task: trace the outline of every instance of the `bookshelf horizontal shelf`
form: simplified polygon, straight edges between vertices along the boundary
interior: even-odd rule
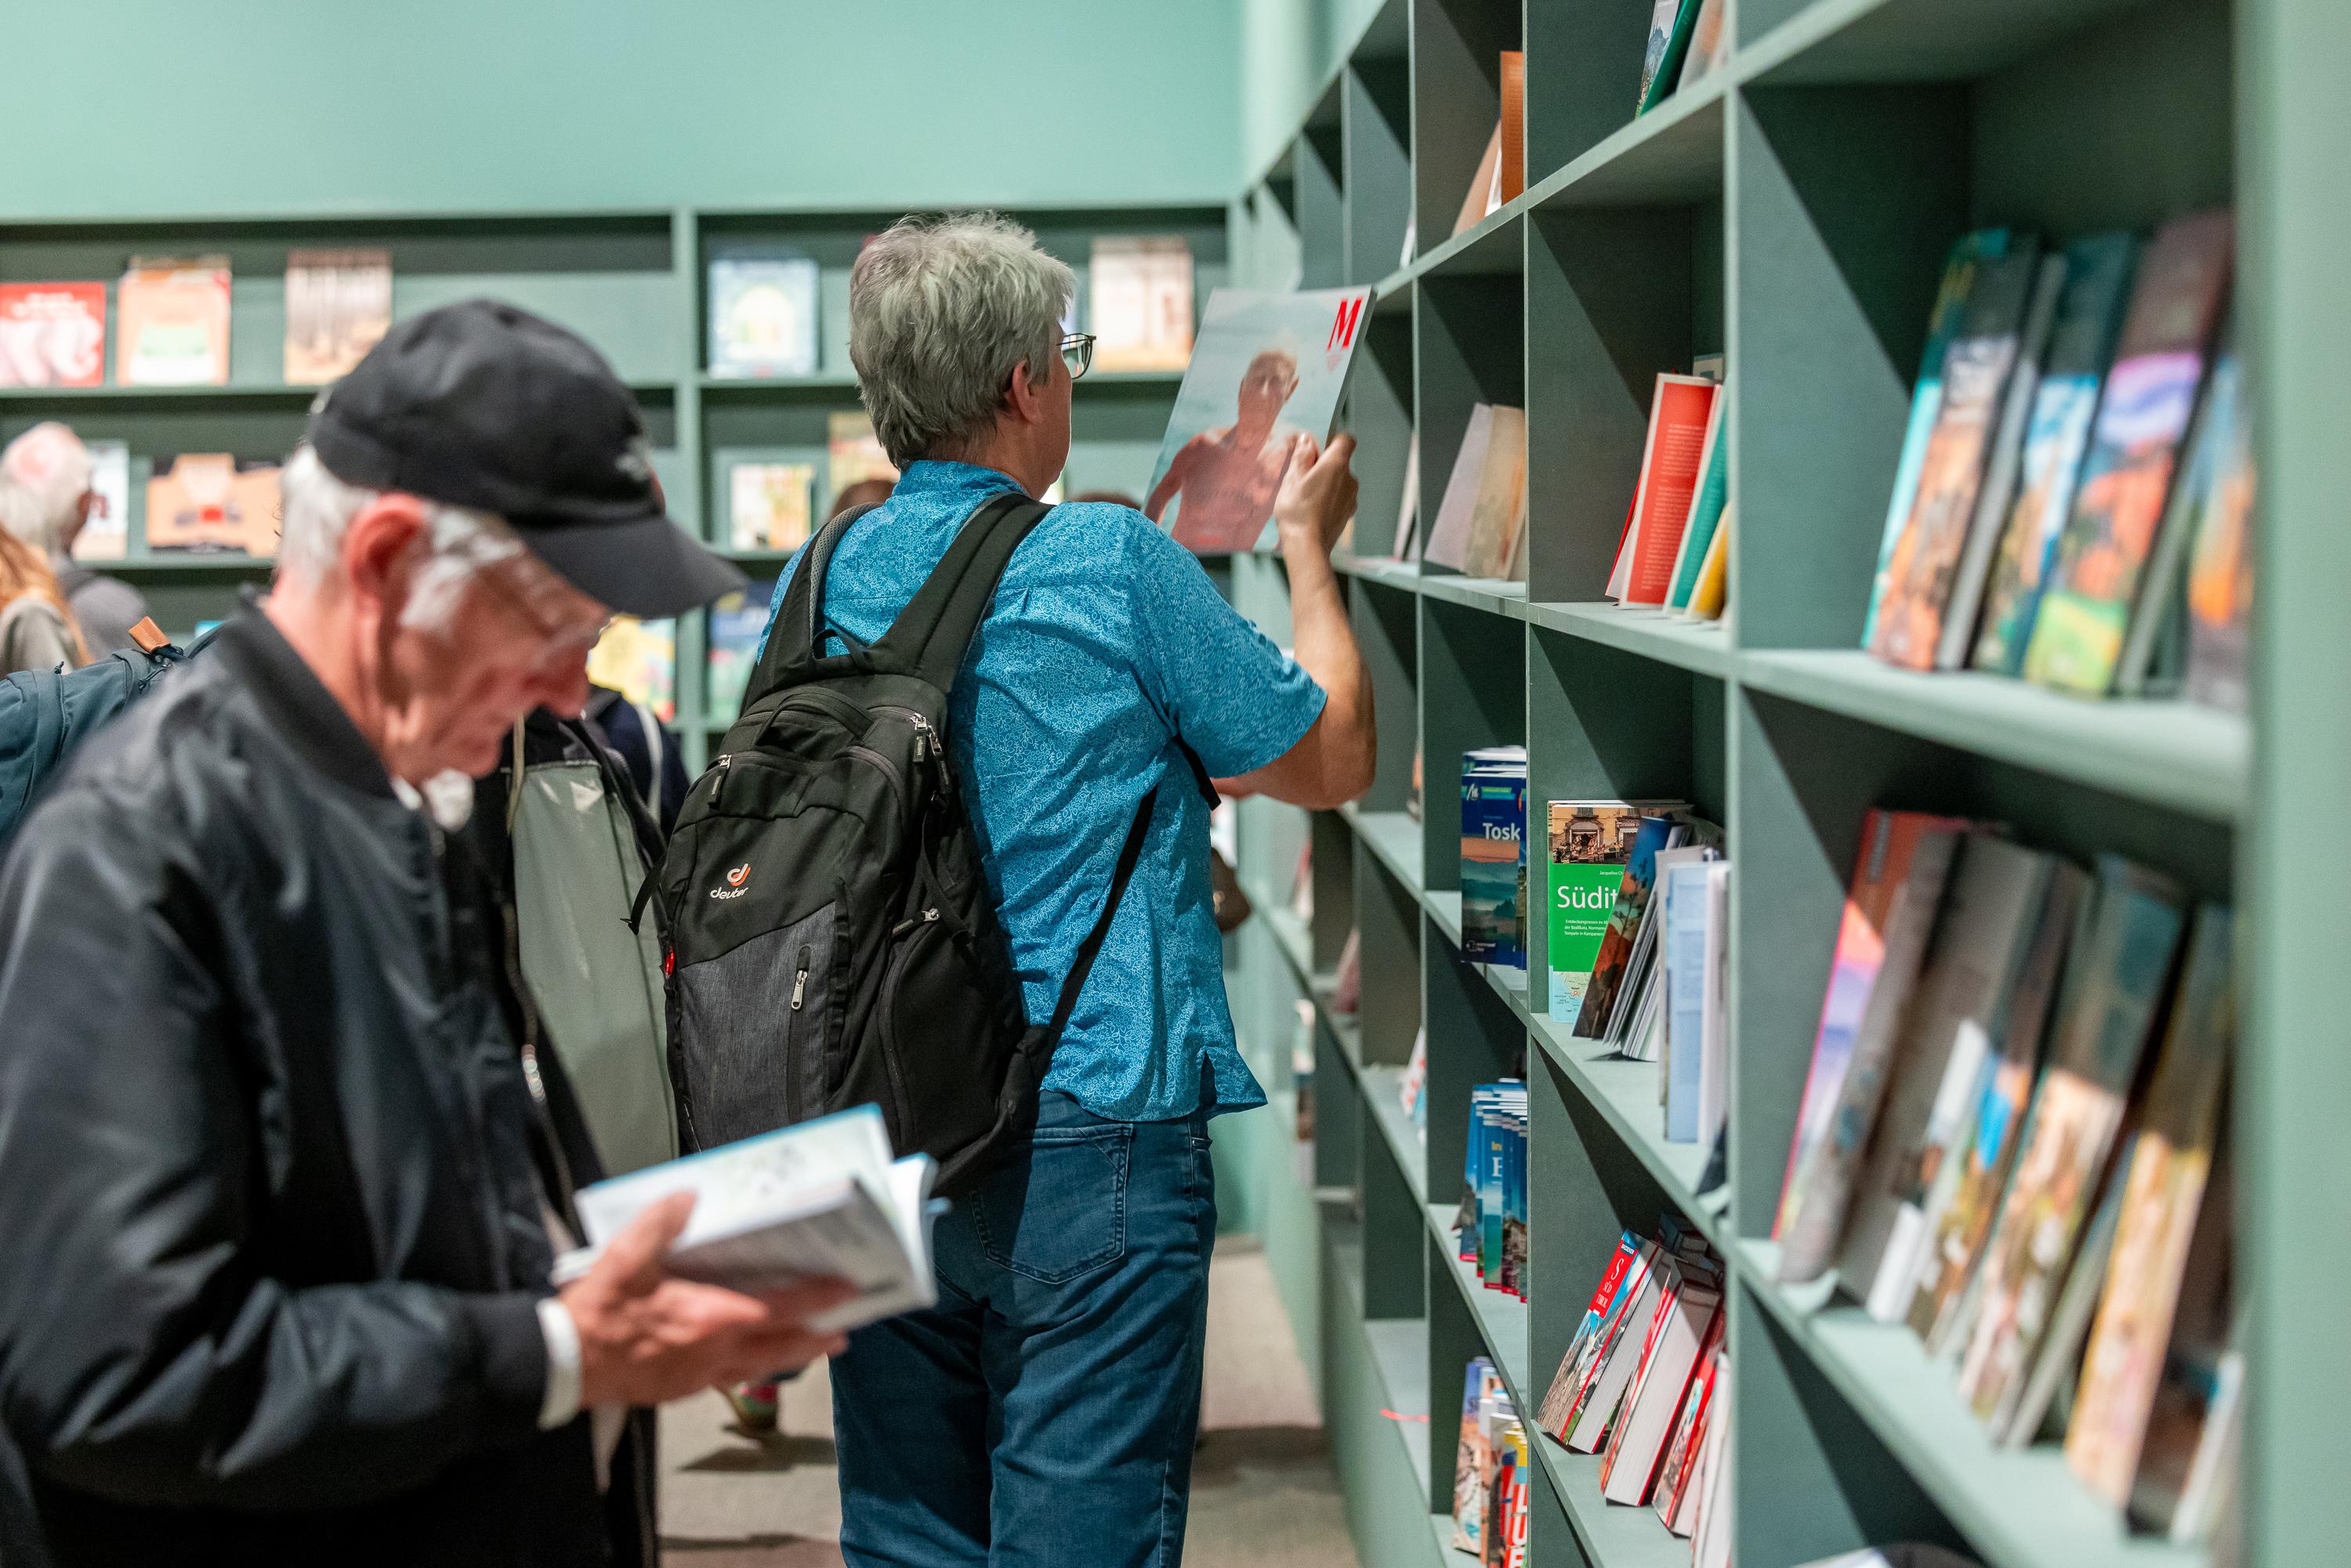
[[[1947,0],[1816,0],[1734,57],[1729,74],[1741,81],[1777,86],[1966,80],[1984,75],[2042,51],[2048,44],[2102,17],[2150,5],[2151,0],[1975,0],[1961,5]]]
[[[1731,1235],[1719,1196],[1701,1201],[1697,1189],[1709,1153],[1704,1143],[1679,1144],[1667,1141],[1659,1125],[1658,1062],[1632,1060],[1596,1041],[1574,1038],[1569,1026],[1537,1013],[1530,1018],[1531,1033],[1542,1054],[1555,1064],[1650,1174],[1669,1203],[1698,1228],[1718,1251],[1728,1252]]]
[[[161,554],[130,557],[110,560],[91,560],[79,563],[105,574],[127,577],[252,575],[266,574],[275,569],[275,558],[204,553],[193,553],[182,557]]]
[[[1593,1568],[1687,1568],[1691,1547],[1666,1529],[1649,1508],[1611,1504],[1602,1496],[1599,1456],[1573,1453],[1533,1427],[1533,1417],[1548,1383],[1549,1371],[1531,1365],[1528,1303],[1484,1286],[1472,1266],[1461,1262],[1456,1255],[1449,1207],[1431,1204],[1425,1207],[1435,1244],[1467,1303],[1488,1350],[1530,1432],[1530,1442]]]
[[[1413,1461],[1412,1469],[1425,1506],[1427,1500],[1428,1448],[1432,1436],[1427,1323],[1424,1318],[1365,1320],[1363,1330],[1370,1360],[1385,1397],[1382,1414],[1394,1413],[1389,1422],[1398,1431]]]
[[[1718,678],[1725,677],[1734,661],[1729,634],[1723,622],[1692,621],[1656,610],[1621,608],[1609,602],[1534,602],[1514,606],[1510,612],[1540,628],[1562,632]]]
[[[1333,556],[1333,569],[1341,574],[1404,592],[1417,592],[1421,575],[1417,564],[1381,557]]]
[[[1353,826],[1358,836],[1377,860],[1418,900],[1423,891],[1421,823],[1406,811],[1364,811],[1351,804],[1341,808],[1341,815]]]
[[[1368,1108],[1416,1202],[1427,1203],[1426,1150],[1409,1115],[1403,1110],[1401,1095],[1404,1070],[1367,1064],[1358,1071],[1358,1083]]]
[[[1454,1521],[1449,1513],[1432,1512],[1429,1517],[1431,1532],[1446,1568],[1456,1568],[1459,1565],[1474,1563],[1479,1561],[1469,1552],[1452,1546]]]
[[[2033,769],[2047,775],[2220,821],[2233,821],[2246,810],[2251,785],[2251,728],[2242,716],[2179,701],[2076,700],[2021,681],[1970,672],[1926,674],[1894,669],[1859,651],[1749,651],[1739,657],[1740,677],[1746,687]]]
[[[1842,1303],[1806,1312],[1773,1281],[1778,1249],[1768,1241],[1746,1240],[1730,1256],[1744,1285],[1967,1536],[1990,1568],[2200,1568],[2209,1555],[2127,1533],[2116,1511],[2085,1490],[2055,1444],[2014,1450],[1996,1448],[1956,1393],[1952,1368],[1931,1360],[1907,1327],[1876,1322],[1857,1308]]]
[[[780,573],[796,551],[720,549],[720,553],[732,562],[755,576],[766,572]]]
[[[1498,207],[1470,228],[1428,249],[1374,286],[1381,300],[1408,293],[1409,285],[1438,273],[1466,276],[1519,274],[1524,266],[1523,235],[1519,224],[1532,204],[1531,190]]]
[[[1425,890],[1422,894],[1422,903],[1426,913],[1455,948],[1459,948],[1463,936],[1462,895],[1458,890]]]
[[[1728,72],[1668,97],[1660,106],[1634,120],[1530,189],[1528,201],[1535,210],[1577,206],[1681,204],[1719,196],[1724,178],[1724,119],[1729,80]]]
[[[1527,600],[1527,585],[1520,581],[1429,573],[1418,578],[1419,591],[1424,596],[1501,614],[1517,615]]]

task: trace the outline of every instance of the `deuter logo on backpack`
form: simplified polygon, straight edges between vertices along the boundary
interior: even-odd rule
[[[725,873],[726,887],[715,887],[710,890],[709,897],[718,900],[739,898],[746,893],[751,864],[747,862]]]

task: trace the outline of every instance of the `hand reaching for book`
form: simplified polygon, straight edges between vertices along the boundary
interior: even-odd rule
[[[1300,435],[1294,443],[1273,507],[1277,528],[1286,541],[1297,537],[1311,539],[1326,559],[1355,510],[1358,486],[1350,465],[1355,444],[1353,435],[1340,434],[1324,449],[1309,435]]]
[[[682,1192],[650,1207],[611,1240],[586,1275],[561,1291],[559,1299],[579,1330],[581,1405],[653,1406],[713,1386],[768,1376],[844,1349],[846,1336],[810,1329],[808,1319],[855,1295],[854,1288],[837,1281],[813,1282],[773,1296],[756,1297],[675,1278],[665,1271],[662,1262],[694,1210],[694,1195]]]

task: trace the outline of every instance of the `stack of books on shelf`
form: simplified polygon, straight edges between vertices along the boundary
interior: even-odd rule
[[[1458,1260],[1475,1265],[1485,1288],[1526,1300],[1527,1220],[1527,1088],[1523,1082],[1513,1080],[1473,1087],[1462,1194],[1454,1224]]]
[[[1626,1231],[1621,1237],[1537,1412],[1537,1426],[1549,1438],[1577,1453],[1600,1455],[1602,1492],[1609,1502],[1653,1508],[1666,1529],[1687,1538],[1700,1534],[1708,1514],[1727,1506],[1727,1479],[1720,1475],[1729,1424],[1724,1262],[1697,1233],[1668,1214],[1652,1239]]]
[[[1407,515],[1400,518],[1398,559],[1423,559],[1473,578],[1524,580],[1527,574],[1526,423],[1523,410],[1510,405],[1476,404],[1437,512],[1424,533],[1415,528],[1409,509],[1411,485],[1407,486]],[[1416,463],[1416,440],[1410,462]]]
[[[1719,620],[1727,604],[1729,552],[1733,525],[1729,507],[1729,456],[1726,427],[1729,399],[1718,376],[1664,373],[1657,376],[1641,467],[1605,593],[1621,607],[1660,610],[1699,622]]]
[[[1636,116],[1652,110],[1676,91],[1688,88],[1719,67],[1729,56],[1731,39],[1724,25],[1726,0],[1655,0],[1636,103]]]
[[[1607,800],[1550,801],[1546,811],[1547,1011],[1578,1038],[1600,1040],[1633,1060],[1658,1061],[1662,1134],[1667,1142],[1711,1144],[1721,1136],[1727,1113],[1729,1048],[1727,989],[1729,862],[1722,858],[1720,831],[1677,802]]]
[[[1963,237],[1946,267],[1885,527],[1863,645],[1884,662],[1916,671],[1976,668],[2085,697],[2180,694],[2212,706],[2242,709],[2252,591],[2252,469],[2249,408],[2227,321],[2233,258],[2233,214],[2222,210],[2172,221],[2147,241],[2127,233],[2099,234],[2054,249],[2024,230],[1984,229]]]
[[[2231,1490],[2242,1366],[2241,1326],[2229,1300],[2232,1241],[2221,1113],[2234,1033],[2233,919],[2224,904],[2195,904],[2168,878],[2108,855],[2090,873],[1966,820],[1876,810],[1865,824],[1773,1229],[1784,1284],[1834,1281],[1881,1322],[1909,1325],[2001,1448],[2063,1438],[2068,1461],[2092,1491],[2125,1511],[2132,1527],[2186,1543],[2208,1540]]]
[[[1526,967],[1527,859],[1526,855],[1527,753],[1523,746],[1510,745],[1466,751],[1462,759],[1459,885],[1462,898],[1462,960],[1510,971],[1521,986]]]
[[[1531,1503],[1532,1458],[1528,1434],[1497,1369],[1488,1358],[1479,1356],[1466,1364],[1459,1441],[1457,1449],[1451,1545],[1492,1568],[1524,1568]]]

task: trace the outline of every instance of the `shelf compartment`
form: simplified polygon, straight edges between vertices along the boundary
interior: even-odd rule
[[[1340,808],[1342,816],[1353,825],[1359,840],[1380,864],[1418,901],[1422,887],[1421,825],[1409,812],[1365,810],[1351,804]]]
[[[1731,74],[1740,79],[1773,85],[1924,82],[1968,79],[1996,71],[2084,27],[2147,4],[2147,0],[1976,0],[1961,6],[1948,0],[1811,0],[1792,11],[1788,0],[1755,5],[1752,24],[1742,29],[1749,42],[1733,61]]]
[[[1691,204],[1720,195],[1723,181],[1728,72],[1665,99],[1659,106],[1622,127],[1530,189],[1531,206],[1537,209]]]
[[[1657,1092],[1659,1063],[1625,1058],[1596,1041],[1572,1037],[1568,1026],[1537,1015],[1530,1020],[1536,1045],[1656,1182],[1667,1202],[1690,1220],[1719,1251],[1726,1251],[1732,1236],[1718,1194],[1702,1200],[1696,1190],[1709,1153],[1705,1143],[1669,1143],[1663,1135]]]
[[[2126,797],[2222,822],[2235,822],[2250,809],[2251,727],[2243,716],[2180,702],[2127,700],[2084,701],[2049,692],[2022,681],[1964,671],[1928,674],[1893,668],[1859,651],[1747,652],[1738,660],[1741,685],[1757,691]]]
[[[1956,1393],[1951,1368],[1931,1360],[1907,1327],[1879,1323],[1849,1303],[1803,1311],[1775,1283],[1777,1248],[1768,1241],[1749,1239],[1740,1247],[1738,1270],[1750,1295],[1760,1302],[1993,1568],[2195,1568],[2208,1561],[2206,1553],[2127,1534],[2117,1513],[2081,1486],[2056,1444],[2015,1450],[1996,1448]]]

